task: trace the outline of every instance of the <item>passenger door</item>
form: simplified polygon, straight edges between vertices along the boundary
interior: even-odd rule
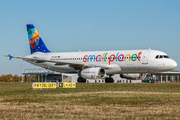
[[[149,51],[148,51],[144,53],[143,56],[142,60],[142,64],[148,64],[148,61]]]

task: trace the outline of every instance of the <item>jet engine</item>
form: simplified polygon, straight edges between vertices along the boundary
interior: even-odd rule
[[[79,74],[79,78],[80,77],[87,79],[102,79],[105,75],[105,70],[103,68],[99,67],[96,67],[92,68],[87,68],[80,71],[79,72],[78,76]]]
[[[137,73],[123,73],[125,74],[120,74],[121,79],[122,78],[134,80],[141,79],[141,74]]]

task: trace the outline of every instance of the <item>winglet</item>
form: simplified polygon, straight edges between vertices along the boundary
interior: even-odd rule
[[[10,60],[14,57],[12,56],[9,54],[8,53],[9,59]]]

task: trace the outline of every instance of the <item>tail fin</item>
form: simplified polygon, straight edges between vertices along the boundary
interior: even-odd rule
[[[31,53],[32,54],[36,52],[44,52],[42,53],[52,52],[48,50],[48,49],[41,38],[36,29],[33,25],[34,24],[27,24],[27,30],[28,34],[29,42]]]

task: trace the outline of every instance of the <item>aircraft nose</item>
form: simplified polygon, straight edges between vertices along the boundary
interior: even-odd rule
[[[169,65],[170,69],[174,69],[178,66],[177,65],[176,61],[172,60],[169,62]]]

